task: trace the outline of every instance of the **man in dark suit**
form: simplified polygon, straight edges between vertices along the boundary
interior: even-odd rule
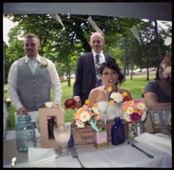
[[[99,73],[99,68],[102,63],[109,60],[113,60],[113,62],[116,62],[116,60],[112,57],[108,55],[104,54],[102,49],[105,43],[105,41],[103,35],[97,32],[96,32],[92,34],[90,38],[90,46],[92,47],[92,51],[84,55],[81,55],[78,59],[76,70],[76,78],[73,89],[73,95],[76,100],[78,103],[78,107],[79,107],[84,104],[86,99],[88,99],[89,94],[92,89],[98,86],[101,86],[102,84]]]

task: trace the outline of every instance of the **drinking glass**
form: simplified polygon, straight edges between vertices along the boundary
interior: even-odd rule
[[[71,130],[70,126],[71,127],[69,123],[64,123],[66,124],[58,124],[56,127],[55,125],[53,130],[54,134],[54,137],[56,141],[59,146],[59,149],[57,154],[64,155],[68,153],[68,147],[67,147],[69,139],[70,139]]]
[[[150,108],[148,111],[149,112],[152,123],[152,124],[154,131],[154,132],[158,132],[160,127],[158,126],[160,126],[159,123],[159,117],[157,112],[153,112]]]
[[[171,111],[169,110],[158,110],[159,123],[162,130],[162,133],[165,134],[169,135],[169,133],[166,128],[168,127],[166,126],[170,123],[171,115]]]

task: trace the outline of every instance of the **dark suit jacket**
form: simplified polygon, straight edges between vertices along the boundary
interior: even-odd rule
[[[94,60],[92,52],[90,52],[86,54],[79,57],[78,60],[76,70],[76,78],[73,89],[73,96],[80,96],[82,104],[82,105],[84,104],[86,99],[88,99],[89,94],[92,89],[96,87],[96,74],[95,69]],[[114,60],[112,61],[115,62],[117,61],[112,57],[105,54],[104,53],[105,59],[106,61],[110,60]]]

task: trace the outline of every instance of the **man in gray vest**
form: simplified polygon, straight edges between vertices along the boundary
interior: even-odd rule
[[[53,91],[54,103],[53,103],[55,107],[59,107],[61,101],[62,91],[62,86],[56,69],[54,63],[50,60],[43,57],[39,55],[38,51],[41,47],[39,38],[34,34],[30,33],[25,36],[24,41],[24,48],[26,55],[13,63],[10,69],[8,77],[8,91],[10,98],[18,113],[19,114],[27,114],[31,111],[38,111],[38,109],[44,107],[45,102],[50,101],[50,89],[52,88]]]

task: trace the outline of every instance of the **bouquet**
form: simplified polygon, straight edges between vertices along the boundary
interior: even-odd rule
[[[136,100],[125,101],[122,106],[122,109],[124,113],[125,118],[128,122],[135,123],[141,122],[144,121],[145,117],[146,118],[147,109],[148,110],[145,104],[141,102],[142,101],[138,99]]]
[[[95,105],[91,108],[88,107],[89,101],[90,100],[86,100],[84,105],[80,108],[78,110],[74,115],[74,119],[76,124],[78,128],[83,128],[86,126],[84,125],[90,124],[92,128],[96,131],[102,130],[96,126],[98,120],[100,120],[101,116],[101,114],[99,110],[97,108],[97,104],[93,104]]]
[[[98,128],[97,125],[96,126],[98,120],[100,120],[101,116],[101,114],[97,108],[97,104],[93,104],[95,105],[91,108],[88,107],[89,101],[90,100],[86,100],[84,105],[80,108],[79,107],[78,111],[74,113],[74,117],[75,123],[76,124],[78,128],[83,128],[87,125],[90,124],[92,128],[96,131],[102,130],[100,129],[102,128]],[[67,109],[74,109],[74,112],[77,105],[77,104],[76,100],[72,98],[73,99],[70,99],[66,100],[64,104],[66,110]]]
[[[121,94],[118,92],[112,92],[112,87],[108,87],[107,92],[107,94],[106,94],[108,97],[108,101],[109,101],[107,105],[106,110],[104,112],[104,122],[106,125],[106,118],[107,110],[109,106],[110,103],[111,105],[115,103],[122,104],[122,102],[129,101],[127,100],[131,100],[133,99],[129,96],[128,96],[127,92],[125,92]]]

